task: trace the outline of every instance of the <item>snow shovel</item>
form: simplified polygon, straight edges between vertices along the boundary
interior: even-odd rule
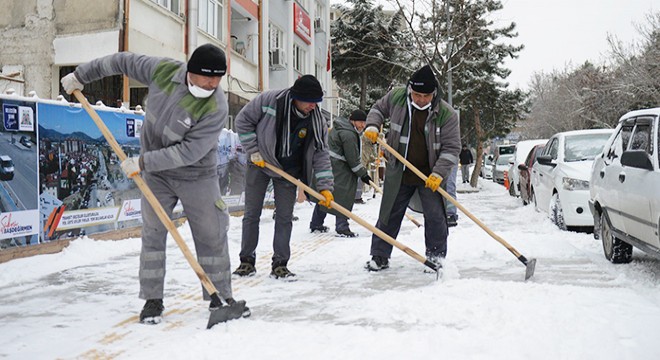
[[[407,254],[436,272],[436,280],[439,276],[439,270],[441,266],[435,264],[406,246],[399,242],[382,231],[359,217],[340,205],[333,201],[331,203],[331,208],[336,210],[345,216],[355,221],[385,241],[401,250]],[[266,162],[265,167],[283,177],[309,194],[319,200],[325,200],[325,197],[300,181],[290,175],[281,169],[274,166]]]
[[[197,275],[205,289],[206,289],[214,303],[223,304],[216,288],[192,254],[176,227],[142,177],[138,174],[132,178],[135,182],[156,213],[158,217],[173,237],[185,257]],[[125,160],[127,157],[110,131],[99,116],[79,90],[74,90],[73,94],[94,121],[103,134],[106,140],[119,158],[120,162]],[[211,312],[207,327],[209,329],[216,324],[241,317],[246,308],[246,304],[244,300],[240,300],[231,305],[224,305]]]
[[[514,248],[510,245],[502,238],[496,234],[466,209],[445,191],[440,187],[436,190],[445,198],[453,204],[478,225],[492,237],[504,246],[522,262],[526,267],[525,281],[526,280],[533,276],[537,259],[527,259]],[[423,180],[426,181],[428,177],[425,175],[415,167],[400,154],[387,144],[385,140],[378,138],[377,141],[382,147],[386,149],[407,167]]]
[[[404,215],[419,228],[423,225],[414,218],[414,217],[407,213]],[[383,192],[381,188],[372,181],[370,181],[369,185],[377,192],[381,194],[383,194]]]

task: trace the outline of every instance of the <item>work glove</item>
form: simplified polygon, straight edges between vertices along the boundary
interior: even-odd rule
[[[69,73],[69,74],[65,76],[61,79],[61,83],[66,93],[70,95],[72,94],[74,90],[78,90],[82,91],[84,87],[84,86],[77,78],[74,73]]]
[[[425,183],[425,187],[430,189],[435,192],[436,191],[440,185],[443,179],[440,175],[436,173],[432,173],[427,179]]]
[[[364,132],[364,136],[368,139],[373,143],[376,143],[379,135],[379,131],[376,127],[372,126],[368,126]]]
[[[262,168],[266,167],[265,166],[265,162],[260,153],[258,152],[256,152],[250,155],[250,157],[252,162],[256,165]]]
[[[319,204],[328,208],[331,208],[331,203],[334,199],[333,195],[332,194],[329,190],[323,190],[319,193],[324,196],[325,200],[321,200],[318,202]]]
[[[361,177],[361,181],[365,184],[370,185],[372,178],[367,174],[365,174],[365,175]]]
[[[127,176],[129,178],[131,178],[139,174],[141,170],[140,168],[139,161],[139,157],[133,157],[125,159],[121,164],[121,167],[124,172]]]

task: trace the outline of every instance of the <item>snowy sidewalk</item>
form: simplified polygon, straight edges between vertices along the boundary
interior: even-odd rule
[[[424,273],[422,264],[395,248],[389,270],[373,274],[362,269],[369,256],[370,237],[367,231],[351,221],[351,228],[362,235],[358,238],[340,238],[330,234],[309,234],[308,227],[313,207],[309,204],[297,205],[295,213],[301,219],[294,223],[290,269],[299,276],[296,282],[288,283],[269,279],[273,227],[272,210],[263,210],[256,277],[233,280],[235,298],[247,300],[253,317],[205,328],[208,317],[207,302],[201,300],[201,285],[173,241],[169,239],[164,321],[155,327],[137,324],[137,316],[144,302],[137,298],[140,239],[117,241],[76,240],[62,253],[22,259],[0,264],[0,357],[11,359],[154,359],[251,359],[415,359],[431,357],[449,359],[660,359],[656,336],[660,331],[660,263],[636,251],[632,265],[615,266],[603,259],[601,245],[590,235],[558,231],[544,216],[509,196],[503,187],[486,181],[478,193],[459,195],[459,201],[478,218],[528,258],[539,260],[533,279],[523,282],[525,268],[510,252],[463,215],[450,233],[448,258],[442,279],[436,282],[434,274]],[[405,219],[398,240],[424,255],[424,231]],[[232,217],[229,236],[233,268],[237,265],[242,219]],[[373,225],[377,220],[379,201],[377,197],[354,207],[354,212]],[[190,230],[185,224],[179,231],[192,247]],[[325,225],[334,228],[334,217],[327,217]]]

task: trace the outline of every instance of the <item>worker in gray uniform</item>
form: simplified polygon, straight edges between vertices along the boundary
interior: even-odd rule
[[[123,74],[148,86],[149,102],[140,138],[141,148],[140,155],[126,159],[120,165],[129,178],[140,173],[169,217],[177,203],[181,201],[191,229],[199,263],[228,305],[236,304],[232,294],[230,262],[227,246],[228,213],[219,191],[216,152],[218,135],[228,119],[227,99],[219,85],[227,67],[224,51],[213,45],[207,44],[199,47],[193,52],[187,64],[173,59],[147,56],[123,52],[96,59],[77,67],[74,73],[69,74],[61,79],[64,90],[70,94],[77,89],[82,91],[83,85],[107,76]],[[143,196],[141,206],[143,224],[139,274],[140,286],[139,298],[147,300],[140,314],[140,323],[159,324],[164,309],[163,302],[167,230],[147,200]],[[215,310],[224,305],[210,301],[209,310]],[[208,292],[202,288],[205,301],[210,299]]]

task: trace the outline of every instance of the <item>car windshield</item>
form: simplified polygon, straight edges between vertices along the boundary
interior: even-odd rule
[[[567,136],[565,139],[564,152],[564,161],[567,162],[577,161],[592,160],[599,154],[600,154],[606,142],[609,138],[611,134],[609,133],[599,133],[595,134],[584,134]]]
[[[505,156],[500,156],[497,160],[497,161],[496,165],[508,165],[509,161],[512,157],[512,155],[507,155]]]
[[[499,149],[499,154],[502,155],[510,154],[514,154],[515,149],[515,145],[508,145],[506,146],[500,146]]]
[[[10,167],[14,166],[13,165],[13,162],[10,160],[2,160],[1,162],[1,166],[5,168]]]

